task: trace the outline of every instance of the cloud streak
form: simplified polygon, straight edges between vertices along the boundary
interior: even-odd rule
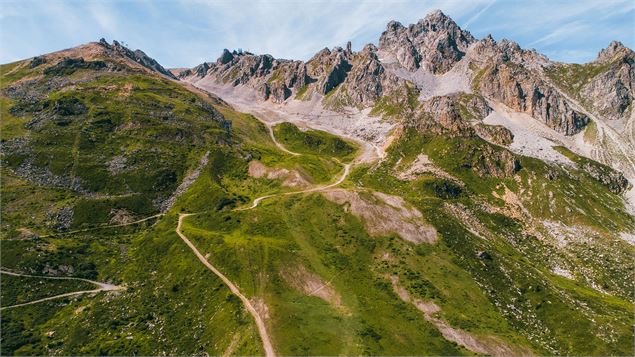
[[[342,46],[350,39],[355,49],[377,42],[388,21],[396,20],[406,24],[413,23],[438,7],[478,38],[492,33],[496,39],[508,38],[518,42],[524,47],[533,47],[559,61],[588,61],[612,40],[619,40],[632,48],[635,43],[633,32],[635,12],[635,3],[619,0],[600,2],[592,0],[567,1],[561,0],[507,1],[477,0],[468,2],[456,0],[338,1],[269,1],[135,0],[91,1],[69,0],[3,0],[0,4],[0,62],[4,63],[97,40],[101,37],[126,41],[133,47],[142,49],[167,67],[191,67],[205,60],[214,60],[224,48],[240,48],[258,53],[269,53],[277,57],[306,60],[323,47]]]

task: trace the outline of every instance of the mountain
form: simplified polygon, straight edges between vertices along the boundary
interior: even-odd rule
[[[588,64],[561,64],[508,40],[477,39],[438,10],[412,25],[390,21],[376,43],[353,52],[351,45],[321,50],[306,62],[225,49],[217,60],[191,68],[167,69],[143,52],[104,40],[0,66],[1,142],[1,355],[474,355],[629,355],[634,349],[633,321],[635,255],[633,98],[635,53],[614,41]]]
[[[415,24],[405,27],[397,22],[390,22],[379,40],[379,47],[368,45],[358,53],[343,48],[323,49],[307,62],[277,60],[270,56],[225,51],[216,62],[206,63],[179,74],[181,78],[202,88],[218,91],[239,88],[249,89],[251,97],[277,104],[282,103],[292,111],[298,107],[297,98],[306,101],[319,100],[327,109],[354,108],[358,111],[375,106],[381,97],[400,96],[406,85],[412,85],[420,100],[460,92],[478,95],[513,112],[526,114],[555,131],[547,139],[623,172],[631,179],[635,178],[635,146],[631,106],[633,94],[634,52],[617,43],[613,43],[599,55],[598,60],[585,65],[570,65],[552,62],[534,51],[522,50],[518,44],[505,40],[496,42],[491,36],[478,40],[441,12],[437,10]],[[565,161],[564,156],[539,145],[544,139],[519,149],[519,153],[545,159],[543,152]],[[517,128],[517,136],[546,136],[530,126],[543,126],[535,123],[523,123],[524,128]],[[501,109],[489,118],[475,118],[487,121],[512,121]],[[313,106],[305,104],[302,111],[310,111]],[[384,130],[376,134],[384,136],[391,130]]]

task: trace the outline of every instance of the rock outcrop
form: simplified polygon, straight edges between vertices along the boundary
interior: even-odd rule
[[[470,45],[476,41],[470,33],[461,29],[454,21],[439,10],[431,13],[418,22],[406,28],[398,22],[392,21],[388,24],[387,29],[382,34],[379,41],[379,49],[383,52],[393,54],[395,58],[402,66],[411,71],[422,68],[436,74],[444,73],[450,70],[454,64],[464,57]]]
[[[495,99],[520,112],[524,112],[541,121],[549,127],[566,135],[572,135],[581,131],[590,120],[586,115],[573,109],[568,100],[548,83],[527,69],[512,62],[500,60],[479,71],[473,82],[474,87],[484,96]]]
[[[340,47],[336,47],[332,51],[326,48],[319,52],[311,59],[306,63],[309,69],[308,74],[317,80],[317,91],[322,94],[326,94],[343,82],[346,78],[352,66],[350,63],[351,54]]]
[[[276,59],[269,55],[256,55],[246,52],[224,50],[215,62],[205,63],[181,73],[180,77],[194,81],[204,77],[221,84],[251,87],[261,100],[281,103],[291,99],[310,100],[315,95],[324,100],[324,105],[335,110],[345,107],[367,108],[373,107],[409,82],[421,93],[425,85],[443,87],[425,92],[433,93],[424,98],[470,91],[482,98],[502,103],[514,110],[526,113],[553,129],[566,135],[573,135],[582,131],[591,119],[565,93],[545,72],[556,64],[534,50],[523,50],[517,43],[503,39],[497,42],[490,35],[478,41],[467,31],[463,30],[450,18],[440,11],[434,11],[416,23],[406,26],[394,21],[389,22],[379,41],[379,46],[367,45],[359,53],[352,50],[350,43],[343,47],[325,48],[319,51],[307,62]],[[602,51],[594,63],[594,67],[611,68],[590,79],[580,91],[595,110],[610,119],[623,118],[632,106],[635,81],[633,52],[616,41]],[[442,109],[438,114],[441,123],[449,127],[457,125],[453,120],[457,115],[443,103],[438,103]],[[488,112],[473,105],[468,105],[477,111],[467,113],[475,120],[482,119]],[[417,78],[433,78],[435,80],[417,82]],[[500,144],[509,143],[509,137],[501,138]],[[464,107],[456,107],[460,114],[465,114]],[[437,99],[427,104],[434,106]]]
[[[106,40],[102,38],[98,43],[106,49],[106,50],[114,52],[118,54],[126,57],[153,71],[160,73],[168,77],[173,79],[177,79],[171,72],[167,70],[156,61],[152,58],[146,55],[143,51],[139,50],[132,51],[115,40],[114,39],[111,46]]]
[[[508,129],[503,126],[499,125],[489,125],[481,123],[477,123],[474,127],[477,134],[484,139],[495,144],[503,146],[509,146],[513,141],[514,136],[512,132]]]
[[[415,126],[421,131],[426,131],[438,134],[447,134],[454,137],[468,137],[476,135],[473,127],[470,122],[475,119],[479,120],[487,116],[492,110],[481,96],[462,94],[452,94],[454,95],[440,96],[431,98],[423,102],[418,110],[419,112],[419,118],[415,120]]]

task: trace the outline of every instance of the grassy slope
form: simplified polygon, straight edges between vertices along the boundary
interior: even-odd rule
[[[274,133],[279,142],[291,151],[305,154],[304,159],[309,155],[318,154],[337,158],[345,162],[349,162],[354,159],[358,150],[358,146],[351,142],[345,140],[323,131],[313,130],[302,131],[294,125],[290,123],[282,123],[274,126]]]
[[[105,74],[95,77],[95,73],[81,70],[72,75],[83,80],[76,86],[50,93],[44,103],[57,103],[69,99],[80,101],[88,110],[64,126],[45,120],[42,126],[29,130],[23,126],[33,115],[23,117],[5,116],[16,102],[2,96],[2,141],[24,136],[30,137],[31,152],[23,153],[5,152],[3,158],[2,198],[3,238],[19,237],[24,227],[39,233],[50,232],[51,213],[62,207],[75,207],[73,226],[92,225],[107,221],[111,208],[124,208],[141,217],[157,211],[150,202],[156,191],[170,193],[189,169],[193,167],[206,148],[215,153],[223,151],[225,130],[210,118],[211,111],[198,97],[177,85],[154,76]],[[150,228],[151,221],[141,225],[95,231],[67,236],[2,241],[1,265],[6,268],[39,274],[46,267],[72,266],[77,276],[126,285],[128,290],[118,295],[101,293],[94,297],[84,296],[2,311],[2,354],[161,354],[195,354],[203,351],[221,355],[230,344],[238,354],[261,354],[260,347],[249,316],[221,283],[207,272],[174,235],[175,220],[173,216]],[[66,189],[36,184],[14,176],[7,168],[16,167],[24,159],[32,159],[36,165],[59,175],[75,174],[89,190],[102,195],[118,195],[110,198],[94,198]],[[37,89],[48,79],[39,69],[29,69],[24,62],[0,67],[3,74],[16,68],[21,70],[4,77],[3,88],[25,75],[37,80],[29,85]],[[126,154],[133,170],[112,177],[105,170],[105,165],[114,155]],[[20,295],[23,288],[8,278],[3,284],[3,295]],[[35,115],[56,118],[49,105]],[[205,201],[215,207],[224,194],[212,195]],[[209,166],[202,178],[216,177],[217,167]],[[52,283],[53,291],[65,289],[65,283]],[[121,189],[134,189],[137,194],[129,195]],[[241,161],[236,152],[230,152],[236,162]],[[67,142],[72,150],[63,147]]]
[[[210,107],[194,94],[169,81],[152,76],[137,74],[124,76],[116,73],[96,73],[86,70],[79,70],[73,73],[77,84],[54,90],[35,102],[11,100],[2,95],[2,141],[28,138],[28,142],[19,149],[2,152],[3,167],[15,169],[29,163],[38,174],[28,174],[33,177],[58,178],[58,188],[40,188],[13,179],[8,171],[3,171],[9,182],[1,188],[6,199],[2,208],[4,214],[20,213],[20,202],[28,198],[20,194],[28,186],[32,186],[31,190],[48,191],[52,197],[32,205],[62,208],[60,195],[64,196],[64,207],[74,208],[75,212],[70,229],[109,221],[112,209],[124,209],[133,217],[143,217],[157,211],[154,200],[167,198],[203,154],[206,146],[219,144],[228,139],[226,131],[218,121],[213,119],[214,114]],[[27,85],[30,90],[46,92],[46,85],[60,79],[54,74],[43,75],[34,69],[23,69],[17,72],[35,78]],[[29,228],[42,232],[49,231],[50,221],[42,218],[41,211],[36,210],[38,221],[29,221]],[[60,109],[77,105],[85,108],[81,114],[71,116],[59,114]],[[118,171],[109,170],[110,162],[115,158],[124,158],[126,167]],[[17,221],[3,222],[5,232],[15,232]],[[74,185],[82,192],[92,193],[92,196],[78,195],[67,189]],[[35,117],[37,123],[27,129],[24,124]],[[1,70],[6,71],[11,65],[4,65]],[[18,115],[9,113],[8,106]]]
[[[71,266],[76,269],[74,275],[122,284],[130,289],[114,298],[111,294],[100,294],[94,298],[84,296],[12,310],[3,315],[3,340],[11,339],[12,343],[4,343],[2,353],[48,354],[53,353],[76,354],[193,354],[203,351],[221,355],[230,344],[236,354],[261,354],[260,345],[250,317],[224,286],[199,263],[174,235],[174,216],[163,219],[150,229],[152,221],[134,226],[93,231],[79,234],[30,240],[2,240],[2,266],[21,271],[40,273],[45,266]],[[174,151],[166,161],[152,161],[156,156],[142,158],[147,164],[135,182],[150,188],[159,180],[154,174],[165,165],[192,167],[205,149],[210,150],[210,159],[196,183],[173,210],[217,210],[245,203],[261,194],[281,191],[279,183],[271,180],[249,178],[246,173],[248,154],[273,167],[285,167],[301,170],[317,182],[328,182],[342,167],[328,158],[317,154],[304,161],[279,151],[270,139],[266,128],[253,117],[237,113],[224,106],[217,107],[233,125],[235,148],[218,144],[215,128],[205,129],[207,119],[198,110],[198,99],[172,83],[145,75],[127,76],[107,75],[81,84],[81,88],[51,93],[50,101],[66,98],[78,99],[89,108],[87,115],[78,118],[87,122],[61,127],[49,126],[35,133],[25,130],[22,123],[8,128],[9,121],[3,121],[2,133],[4,141],[22,135],[35,135],[36,159],[52,150],[61,136],[75,136],[74,142],[82,143],[86,138],[91,141],[77,151],[78,175],[92,175],[99,168],[88,168],[92,160],[107,161],[119,151],[113,149],[121,145],[123,152],[143,152],[148,147]],[[50,212],[65,206],[75,206],[74,225],[102,223],[113,206],[133,209],[125,205],[127,198],[88,198],[71,190],[38,185],[17,177],[7,170],[3,174],[3,230],[5,239],[20,236],[22,227],[32,229],[39,233],[49,231]],[[175,130],[198,145],[186,145],[174,136],[175,128],[145,116],[155,110],[183,114],[185,128]],[[117,194],[123,185],[133,181],[128,177],[120,181],[103,173],[87,179],[98,193]],[[49,155],[42,165],[61,174],[72,170],[70,152],[61,152],[59,157]],[[119,137],[94,127],[96,121],[119,127],[139,123],[142,130],[129,132]],[[148,201],[137,204],[135,214],[148,215],[154,212]],[[20,286],[8,280],[3,288],[8,295],[20,294]],[[130,97],[120,98],[125,86],[132,83]],[[72,313],[79,307],[84,307],[81,313]],[[43,135],[54,135],[54,140]]]
[[[393,292],[379,265],[377,252],[393,244],[395,237],[370,238],[359,220],[344,212],[342,208],[317,195],[273,200],[253,210],[239,213],[209,214],[191,217],[184,228],[185,232],[205,254],[209,253],[212,261],[250,296],[265,296],[272,318],[267,322],[273,332],[274,344],[280,354],[294,354],[332,355],[337,354],[462,354],[466,352],[443,339],[435,328],[425,321],[417,310],[401,301]],[[307,296],[285,282],[281,272],[300,264],[328,281],[342,296],[342,308],[337,308],[316,297]]]
[[[427,221],[435,225],[441,238],[437,244],[415,246],[395,236],[369,237],[359,219],[317,194],[270,199],[251,211],[233,212],[229,208],[245,204],[261,194],[283,191],[278,182],[246,176],[248,157],[259,159],[268,166],[301,169],[317,182],[328,182],[341,167],[330,159],[331,151],[299,144],[294,127],[289,127],[292,149],[312,154],[296,158],[276,150],[264,126],[254,118],[221,106],[217,108],[232,124],[234,146],[217,145],[208,137],[201,138],[201,147],[180,149],[190,168],[204,150],[210,150],[210,161],[192,187],[181,197],[170,213],[156,223],[96,231],[64,237],[2,241],[2,267],[38,273],[47,264],[77,266],[77,275],[128,286],[128,290],[118,295],[108,294],[47,303],[3,312],[2,321],[2,354],[199,354],[221,354],[236,340],[234,354],[263,354],[252,319],[217,278],[204,268],[175,234],[176,212],[206,212],[187,219],[183,231],[248,297],[263,296],[271,312],[267,323],[279,354],[469,354],[466,350],[449,342],[412,306],[401,301],[392,290],[387,275],[396,275],[413,296],[436,302],[442,309],[439,315],[451,325],[480,336],[494,335],[508,343],[529,346],[539,354],[626,354],[633,350],[631,302],[623,298],[600,293],[578,280],[569,280],[550,273],[543,260],[551,248],[526,234],[518,220],[480,209],[481,200],[499,208],[505,205],[491,193],[502,194],[502,183],[515,192],[525,192],[536,198],[526,205],[533,215],[546,219],[555,218],[569,224],[586,224],[602,233],[634,226],[618,198],[584,174],[548,167],[538,161],[523,158],[520,179],[483,179],[461,166],[466,144],[483,145],[481,141],[460,143],[439,137],[423,137],[408,133],[391,147],[387,161],[377,167],[358,167],[346,184],[402,196],[422,211]],[[52,205],[82,200],[75,192],[38,186],[13,177],[3,181],[3,197],[11,197],[1,213],[9,219],[13,237],[19,233],[14,228],[39,226]],[[423,150],[436,163],[466,183],[466,188],[448,191],[449,182],[428,175],[411,182],[398,181],[391,172],[399,157],[406,166]],[[335,308],[321,299],[303,294],[282,278],[281,271],[297,264],[318,275],[341,295],[343,308]],[[466,205],[498,239],[484,239],[476,236],[443,208],[446,203]],[[157,101],[154,83],[139,93],[142,103]],[[173,133],[172,128],[157,126],[153,136]],[[547,195],[550,190],[558,198],[552,212]],[[35,219],[19,208],[20,204],[30,204]],[[477,259],[476,252],[488,251],[492,260]],[[554,181],[545,178],[552,169],[560,175]],[[90,92],[75,95],[91,103]],[[119,113],[120,108],[107,107],[106,113]],[[149,176],[146,183],[156,183],[157,177]],[[34,192],[41,200],[28,198]],[[395,259],[384,260],[385,252]],[[566,210],[568,205],[582,210]]]
[[[96,285],[85,281],[69,280],[55,280],[39,278],[19,277],[2,274],[2,281],[0,282],[1,292],[0,297],[2,306],[10,306],[70,292],[76,291],[97,289]]]
[[[119,294],[101,293],[95,297],[83,296],[71,303],[63,301],[3,311],[3,339],[11,340],[10,344],[3,344],[3,354],[84,354],[117,355],[195,354],[205,351],[211,354],[222,354],[236,337],[236,354],[261,354],[256,332],[248,315],[220,281],[208,272],[174,234],[175,217],[171,215],[147,231],[125,235],[119,233],[75,236],[63,247],[57,247],[60,253],[76,250],[78,245],[86,246],[81,253],[57,258],[66,264],[76,265],[78,260],[95,261],[100,280],[112,280],[128,287],[126,291]],[[32,315],[40,313],[45,317],[32,321]],[[45,250],[55,242],[39,243]],[[3,246],[3,264],[8,265],[5,250]],[[4,242],[4,247],[20,243]],[[25,259],[21,259],[20,265],[25,265]],[[50,337],[49,331],[56,332]]]
[[[522,185],[523,194],[541,198],[531,199],[526,207],[533,215],[572,224],[585,224],[607,235],[614,230],[632,227],[633,219],[624,212],[622,200],[582,173],[573,173],[573,178],[563,170],[559,171],[560,177],[552,182],[546,178],[547,171],[553,169],[536,160],[522,158],[521,163],[525,168],[519,172],[520,184],[513,178],[501,180],[479,178],[471,170],[461,167],[464,144],[438,137],[424,137],[411,133],[392,145],[388,161],[371,171],[362,167],[354,172],[350,180],[381,191],[401,195],[420,208],[428,220],[435,225],[443,237],[440,252],[451,252],[444,257],[469,274],[479,285],[491,303],[495,304],[512,327],[534,343],[534,347],[547,353],[588,354],[624,354],[632,349],[632,303],[625,298],[599,293],[580,280],[574,281],[557,276],[549,271],[545,260],[553,249],[526,233],[518,220],[498,214],[483,211],[479,202],[483,199],[493,205],[502,205],[501,201],[492,196],[493,191],[500,193],[501,183],[518,192]],[[424,176],[414,182],[404,182],[392,177],[392,169],[399,157],[406,166],[421,150],[429,155],[434,162],[466,183],[466,188],[454,198],[447,199],[438,194],[430,183],[439,179]],[[498,239],[489,240],[478,237],[443,209],[444,202],[463,204],[475,213],[477,217]],[[461,316],[467,305],[456,299],[439,302],[449,321],[455,321],[461,326]],[[632,264],[625,260],[611,263],[612,268],[604,272],[619,276],[632,274]],[[555,212],[545,208],[549,201],[545,196],[549,191],[558,196]],[[466,323],[469,327],[481,313],[482,306],[476,306]],[[476,255],[482,250],[494,255],[492,261],[477,259]],[[617,292],[632,289],[632,281],[623,287],[613,286]],[[627,256],[632,249],[621,243],[618,248]],[[582,254],[579,262],[598,267],[602,263],[585,261]],[[584,208],[593,207],[593,211],[566,210],[577,206]],[[431,282],[436,288],[441,281],[433,278]],[[571,188],[568,184],[573,180],[579,186]],[[528,184],[528,175],[534,182]],[[437,251],[426,247],[425,251]]]

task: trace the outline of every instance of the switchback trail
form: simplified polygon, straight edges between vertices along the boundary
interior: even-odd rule
[[[238,297],[239,297],[247,310],[253,317],[256,323],[266,356],[271,357],[276,356],[263,320],[258,312],[251,303],[230,280],[208,261],[198,250],[194,245],[181,231],[181,227],[184,219],[193,214],[180,214],[179,217],[176,232],[178,235],[194,253],[202,264],[204,265],[223,281],[229,288],[232,293]]]
[[[316,187],[304,190],[288,192],[267,195],[256,198],[253,202],[251,206],[242,208],[235,209],[235,211],[240,211],[249,210],[257,207],[260,202],[265,199],[273,197],[294,195],[298,194],[316,192],[322,191],[340,185],[346,178],[349,175],[350,171],[351,164],[346,164],[344,167],[344,171],[341,177],[334,183],[323,186]]]
[[[276,356],[265,325],[261,316],[251,303],[230,280],[215,267],[203,256],[189,239],[185,236],[181,230],[182,225],[185,218],[197,213],[191,213],[189,214],[179,214],[178,223],[175,230],[178,235],[194,253],[201,263],[209,269],[225,283],[233,294],[240,298],[246,309],[253,317],[256,323],[266,356],[271,357]],[[325,190],[340,185],[350,173],[351,164],[344,164],[344,170],[341,176],[333,183],[304,190],[267,195],[256,198],[250,207],[242,208],[237,208],[235,211],[249,210],[257,207],[260,202],[265,199],[278,196],[283,196],[314,192]],[[272,126],[278,123],[268,123],[256,118],[260,121],[267,127],[271,138],[275,145],[281,150],[289,154],[296,156],[300,156],[301,154],[293,152],[285,148],[275,137]],[[341,164],[339,160],[332,158],[336,161]]]
[[[318,192],[340,185],[346,178],[349,174],[352,163],[344,165],[344,170],[342,176],[335,182],[324,186],[320,186],[308,189],[297,191],[266,195],[256,198],[250,207],[236,208],[235,211],[240,211],[249,210],[257,207],[262,200],[273,197],[293,195],[305,193]],[[272,127],[277,124],[285,122],[283,121],[270,123],[262,120],[258,117],[254,116],[260,122],[267,126],[271,139],[278,148],[285,152],[295,156],[301,156],[301,154],[290,151],[276,140]],[[337,158],[333,157],[332,159],[341,164],[342,164]]]
[[[103,291],[117,291],[124,290],[125,287],[81,278],[67,277],[61,277],[39,276],[16,273],[0,269],[0,274],[3,274],[20,277],[25,277],[58,280],[76,280],[91,283],[99,287],[96,289],[71,292],[40,299],[33,301],[4,307],[0,307],[0,310],[19,307],[61,298],[75,296],[83,294],[96,293]]]
[[[299,156],[302,154],[294,152],[293,152],[289,150],[283,145],[276,140],[273,130],[273,126],[284,122],[271,122],[271,123],[263,121],[257,118],[257,119],[267,127],[271,138],[274,143],[278,148],[286,153],[290,154],[294,156]]]

